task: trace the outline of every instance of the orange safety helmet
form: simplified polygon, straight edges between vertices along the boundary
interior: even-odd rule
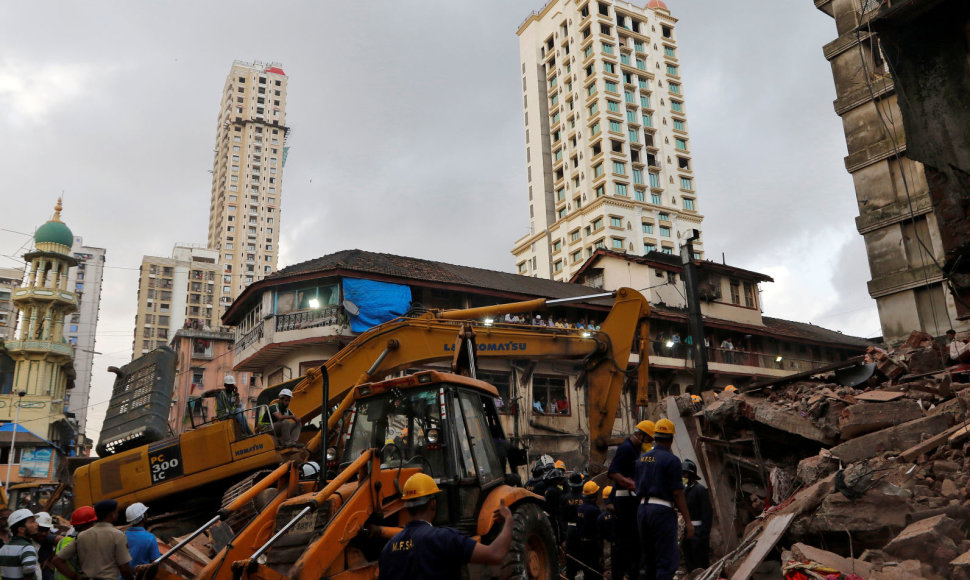
[[[83,506],[76,509],[72,514],[70,520],[71,525],[74,526],[82,525],[96,521],[97,517],[94,508],[91,506]]]
[[[656,424],[655,435],[666,435],[672,437],[675,433],[675,427],[672,421],[668,419],[664,418],[659,420]]]
[[[405,507],[414,507],[422,505],[430,500],[433,495],[441,491],[438,487],[433,479],[428,475],[423,473],[417,473],[408,478],[404,486],[402,497],[405,503]]]

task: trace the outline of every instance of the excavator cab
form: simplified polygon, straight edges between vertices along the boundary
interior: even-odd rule
[[[355,575],[376,567],[380,552],[393,533],[410,519],[400,495],[406,479],[420,470],[434,478],[440,489],[436,524],[450,526],[469,536],[488,541],[499,531],[491,516],[502,500],[509,506],[517,523],[507,563],[501,567],[503,576],[550,580],[559,576],[553,527],[540,508],[541,497],[505,483],[506,471],[493,437],[502,437],[494,400],[499,395],[492,385],[467,377],[425,370],[406,377],[356,386],[355,401],[346,416],[340,474],[321,490],[282,501],[272,523],[272,536],[250,559],[232,564],[237,573],[256,579],[336,577],[353,569]],[[469,578],[493,578],[496,571],[470,565]],[[368,530],[356,535],[349,530]]]

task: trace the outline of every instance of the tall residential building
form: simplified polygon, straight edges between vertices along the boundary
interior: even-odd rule
[[[23,279],[24,272],[24,268],[0,268],[0,342],[13,337],[17,327],[18,316],[12,300],[12,295],[14,290],[19,287]]]
[[[884,339],[891,346],[903,342],[913,330],[921,330],[940,337],[950,328],[961,331],[970,329],[967,321],[959,321],[957,308],[951,293],[945,288],[940,264],[944,263],[944,251],[923,165],[907,156],[906,137],[893,80],[883,56],[879,38],[864,23],[883,3],[874,1],[844,0],[813,0],[817,8],[834,19],[838,37],[823,47],[823,54],[831,65],[837,97],[833,107],[842,120],[848,152],[844,163],[853,180],[859,211],[855,226],[865,240],[871,276],[868,286],[870,296],[876,300]]]
[[[140,270],[138,290],[138,302],[133,343],[133,359],[169,343],[179,329],[185,328],[218,330],[221,326],[219,306],[224,300],[229,283],[224,281],[230,277],[223,273],[217,250],[194,245],[181,244],[176,245],[170,258],[144,256]]]
[[[661,0],[652,0],[643,7],[618,0],[552,0],[539,12],[531,14],[519,28],[530,220],[530,233],[516,242],[513,249],[519,274],[567,281],[598,248],[640,255],[655,250],[674,254],[682,241],[701,225],[687,122],[685,95],[676,40],[675,19]],[[703,244],[693,242],[699,258],[703,256]]]
[[[75,346],[75,355],[74,364],[76,372],[75,387],[66,397],[69,411],[74,413],[81,433],[85,431],[94,360],[96,332],[99,316],[106,249],[84,246],[81,236],[74,236],[71,254],[77,261],[77,266],[68,273],[68,286],[78,297],[78,311],[70,315],[64,331],[65,339]]]
[[[218,250],[225,274],[231,277],[226,296],[230,303],[248,284],[262,279],[277,268],[282,184],[282,171],[286,154],[285,144],[288,128],[285,124],[285,111],[287,78],[279,64],[246,63],[235,61],[226,81],[221,102],[214,159],[208,239],[208,247]]]

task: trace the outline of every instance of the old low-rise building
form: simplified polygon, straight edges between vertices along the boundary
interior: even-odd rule
[[[267,386],[299,377],[310,368],[319,366],[350,342],[364,327],[357,312],[361,285],[370,282],[397,288],[407,301],[397,314],[403,315],[410,308],[468,308],[543,297],[564,298],[597,294],[598,288],[421,259],[349,249],[285,268],[250,286],[236,299],[223,318],[224,325],[235,327],[234,370],[253,373]],[[479,376],[497,387],[501,396],[501,410],[507,434],[528,446],[531,458],[545,452],[564,458],[572,466],[582,465],[589,432],[586,422],[586,390],[580,361],[513,360],[481,357]],[[590,300],[504,322],[530,324],[552,321],[567,327],[598,325],[609,311],[611,300]],[[672,353],[661,352],[651,357],[651,371],[657,382],[651,386],[651,394],[672,388],[663,371],[686,367],[684,361]],[[684,319],[674,303],[665,302],[667,294],[645,292],[656,304],[651,317],[651,324],[663,329]],[[741,378],[792,373],[794,369],[748,364],[739,357],[737,361],[725,362],[721,371]],[[620,435],[633,429],[636,414],[634,390],[630,384],[623,395],[613,433]],[[731,328],[738,333],[761,328],[766,341],[771,334],[762,323],[759,309],[746,308]],[[859,352],[863,342],[848,338],[840,344],[832,343],[832,358]],[[748,272],[744,280],[755,284],[763,275]],[[789,336],[781,328],[787,321],[779,321],[776,336]],[[441,369],[449,363],[443,347]],[[670,263],[665,273],[677,274]],[[731,305],[713,305],[714,311]],[[650,287],[633,282],[634,288]],[[645,275],[656,276],[652,269]]]

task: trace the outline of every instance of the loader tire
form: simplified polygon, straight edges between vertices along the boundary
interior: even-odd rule
[[[560,579],[558,551],[551,522],[539,506],[533,503],[521,503],[511,508],[513,519],[513,530],[511,547],[501,568],[500,579],[556,580]]]

